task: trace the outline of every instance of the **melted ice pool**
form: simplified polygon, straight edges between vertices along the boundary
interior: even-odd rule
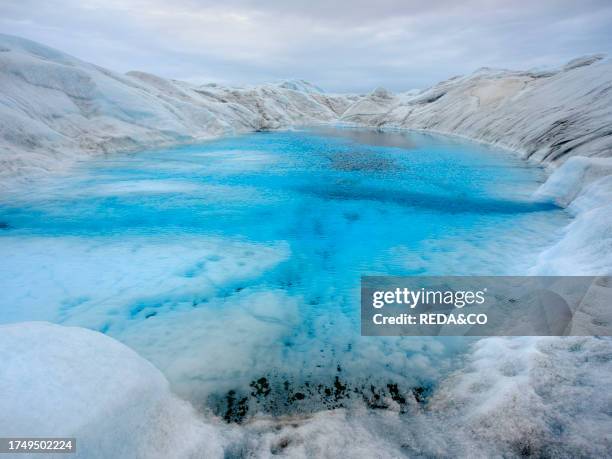
[[[43,320],[98,329],[128,344],[163,370],[178,391],[195,401],[213,406],[232,389],[231,397],[265,397],[271,391],[282,392],[286,401],[313,399],[316,390],[337,403],[352,385],[390,382],[426,388],[452,366],[455,353],[465,347],[466,339],[368,338],[359,337],[359,277],[363,274],[416,275],[523,274],[535,263],[539,252],[558,238],[558,230],[569,222],[565,213],[550,202],[535,202],[530,197],[545,178],[542,169],[531,167],[509,153],[458,140],[428,135],[331,128],[289,132],[257,133],[162,151],[149,151],[86,162],[66,176],[53,178],[29,190],[18,190],[0,202],[0,322]]]

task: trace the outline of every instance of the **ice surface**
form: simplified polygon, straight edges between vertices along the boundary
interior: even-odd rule
[[[502,457],[608,457],[612,451],[609,435],[611,394],[607,387],[611,368],[612,346],[609,339],[583,338],[486,338],[474,344],[461,368],[443,380],[426,405],[420,404],[413,399],[407,413],[392,410],[342,409],[318,413],[312,416],[297,416],[282,418],[256,418],[245,425],[240,436],[232,437],[230,452],[243,451],[262,458],[274,455],[299,458],[316,457],[334,458],[340,456],[393,458],[402,457],[460,457],[479,458]]]
[[[568,210],[575,215],[574,220],[564,230],[564,237],[550,248],[542,252],[536,265],[531,269],[532,273],[570,275],[612,275],[612,158],[602,158],[572,157],[552,174],[545,184],[538,190],[537,195],[555,199],[562,204],[568,205]]]

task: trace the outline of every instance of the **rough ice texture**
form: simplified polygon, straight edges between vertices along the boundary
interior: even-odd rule
[[[81,328],[60,326],[42,322],[24,322],[0,326],[0,430],[3,436],[22,437],[40,436],[77,438],[77,456],[89,458],[111,458],[222,457],[224,445],[218,433],[219,427],[203,421],[189,404],[173,395],[165,378],[154,366],[121,343],[100,333]]]
[[[408,93],[394,96],[376,91],[349,108],[341,118],[346,121],[385,127],[396,127],[427,130],[463,136],[519,151],[526,157],[545,163],[559,163],[571,156],[607,157],[611,155],[612,143],[612,62],[598,55],[574,60],[558,71],[542,72],[481,69],[470,75],[454,78],[440,83],[416,95]]]
[[[0,182],[15,176],[65,167],[76,159],[103,152],[131,150],[164,144],[192,142],[216,136],[252,130],[273,129],[298,125],[337,121],[376,126],[429,130],[463,136],[513,149],[539,162],[560,163],[571,156],[609,157],[612,149],[612,62],[599,55],[575,59],[559,70],[546,72],[481,69],[470,75],[450,79],[425,90],[393,94],[383,88],[376,88],[370,95],[327,95],[314,85],[298,80],[260,86],[233,88],[211,84],[198,86],[141,72],[116,73],[82,61],[58,51],[18,37],[0,34]]]
[[[463,457],[475,458],[504,457],[609,457],[612,452],[609,430],[611,419],[609,408],[612,398],[607,386],[610,373],[612,353],[609,340],[589,338],[527,338],[487,338],[476,343],[462,367],[441,383],[431,399],[425,403],[412,400],[410,411],[402,413],[392,410],[338,410],[320,413],[308,418],[256,419],[244,426],[243,450],[256,450],[255,457],[266,457],[272,453],[287,457]],[[237,449],[241,443],[233,441],[231,449]]]
[[[612,452],[610,433],[612,395],[608,389],[612,352],[609,340],[590,338],[487,338],[475,343],[462,366],[442,383],[428,401],[408,395],[402,411],[388,399],[389,409],[373,410],[358,407],[283,417],[256,416],[242,425],[228,425],[210,416],[204,417],[170,392],[168,383],[160,372],[129,348],[102,334],[80,328],[58,326],[40,321],[0,326],[0,392],[0,428],[4,436],[73,436],[77,438],[77,456],[90,458],[221,457],[415,457],[609,457]]]
[[[564,230],[564,236],[560,241],[542,253],[536,266],[531,270],[531,274],[562,275],[612,275],[612,158],[598,158],[572,157],[554,172],[538,192],[541,196],[555,198],[563,205],[567,205],[568,211],[574,215],[574,219]]]
[[[254,87],[234,88],[211,85],[198,86],[183,82],[165,79],[143,72],[131,72],[125,75],[110,71],[25,39],[0,34],[0,165],[0,181],[17,176],[62,169],[77,159],[100,153],[123,150],[134,150],[152,146],[191,142],[226,134],[332,121],[342,114],[355,97],[327,95],[314,86],[302,81],[291,81]]]

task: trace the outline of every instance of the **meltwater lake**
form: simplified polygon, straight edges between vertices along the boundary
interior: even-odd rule
[[[41,320],[99,330],[132,347],[164,372],[177,392],[199,406],[212,409],[234,421],[257,404],[263,411],[280,412],[346,404],[351,394],[392,383],[426,392],[444,372],[449,371],[468,339],[360,337],[359,284],[361,275],[521,275],[537,262],[540,252],[558,240],[570,217],[553,203],[531,198],[546,176],[542,169],[529,165],[509,152],[443,136],[343,128],[315,128],[302,130],[254,133],[170,149],[110,155],[82,163],[67,173],[4,194],[0,199],[0,323]]]

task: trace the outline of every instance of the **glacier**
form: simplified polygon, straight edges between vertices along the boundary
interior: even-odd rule
[[[547,166],[551,175],[536,194],[555,200],[575,216],[559,241],[539,254],[529,274],[612,274],[612,61],[599,54],[576,59],[559,69],[523,71],[484,68],[466,76],[452,78],[427,89],[394,94],[380,87],[369,94],[328,94],[306,82],[296,80],[251,87],[227,87],[215,84],[197,85],[139,72],[121,74],[90,64],[40,44],[12,36],[0,35],[0,191],[8,193],[69,170],[76,164],[96,156],[188,143],[250,131],[283,129],[316,124],[342,124],[374,127],[383,130],[407,129],[456,135],[511,150],[526,160]],[[226,425],[211,413],[198,411],[172,393],[165,377],[141,356],[106,335],[80,328],[38,323],[0,325],[1,393],[0,426],[14,426],[14,435],[27,435],[26,427],[34,425],[47,435],[64,434],[60,426],[68,426],[83,439],[106,439],[96,452],[86,449],[76,454],[83,457],[222,457],[241,456],[336,457],[342,453],[357,457],[442,456],[505,456],[602,457],[611,455],[608,379],[612,371],[612,346],[608,338],[487,338],[473,343],[459,367],[441,381],[425,407],[411,398],[408,417],[389,399],[387,410],[338,409],[305,415],[268,416],[259,414],[242,425]],[[236,273],[246,277],[287,257],[287,247],[229,246],[222,239],[202,242],[180,241],[167,247],[188,261],[200,252],[213,256],[224,250],[257,254],[238,266],[223,266],[216,281],[225,282]],[[240,308],[248,314],[295,320],[295,306],[279,292],[246,300]],[[154,185],[144,180],[97,191],[124,195]],[[127,269],[119,260],[134,247],[111,247],[118,259],[109,259],[107,270]],[[159,192],[186,191],[182,182],[155,183]],[[262,331],[272,341],[279,336],[277,325],[269,322]],[[67,402],[66,386],[75,389],[65,414],[56,408]],[[157,255],[143,249],[135,256],[145,263]],[[213,349],[211,358],[223,370],[222,351]],[[174,280],[170,277],[160,288],[172,291]],[[36,418],[24,415],[26,407],[39,414]],[[9,241],[17,254],[20,241]],[[140,338],[136,332],[129,338],[135,342]],[[48,314],[40,301],[41,315]]]

